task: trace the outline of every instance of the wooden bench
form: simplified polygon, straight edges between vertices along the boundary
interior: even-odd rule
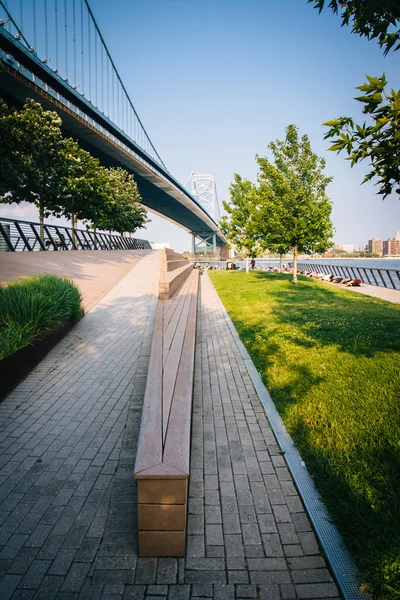
[[[138,488],[138,516],[139,556],[185,556],[188,485],[190,453],[190,441],[194,364],[197,299],[199,271],[191,269],[190,274],[174,295],[168,300],[159,299],[156,314],[143,408],[142,418],[134,474]]]
[[[163,249],[163,253],[161,263],[161,272],[159,286],[159,298],[163,300],[168,300],[182,284],[189,275],[193,269],[193,264],[188,262],[187,259],[183,259],[180,255],[169,249]]]

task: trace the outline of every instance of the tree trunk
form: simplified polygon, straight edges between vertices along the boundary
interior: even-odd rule
[[[72,213],[71,220],[72,234],[72,238],[76,246],[77,242],[77,239],[75,233],[77,222],[76,218],[75,213]]]
[[[293,283],[296,284],[298,283],[297,274],[297,258],[298,248],[296,243],[293,249]]]
[[[44,243],[44,226],[43,228],[44,220],[44,207],[41,201],[39,204],[39,213],[40,233],[40,238],[43,243]]]
[[[282,254],[279,254],[279,262],[280,260],[279,265],[280,263],[279,270],[281,274],[282,272]]]

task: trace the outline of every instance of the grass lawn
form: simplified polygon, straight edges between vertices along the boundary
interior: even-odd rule
[[[6,287],[0,286],[0,359],[25,346],[39,338],[62,327],[72,321],[77,320],[82,316],[81,299],[79,290],[70,280],[51,275],[43,275],[10,282]]]
[[[292,284],[290,275],[253,272],[211,272],[210,277],[222,300],[313,477],[320,492],[374,598],[392,600],[400,596],[400,306],[348,291],[300,276],[298,287]]]

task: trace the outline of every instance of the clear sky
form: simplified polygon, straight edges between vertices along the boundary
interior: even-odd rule
[[[184,185],[192,172],[216,172],[219,199],[229,199],[228,188],[235,172],[254,181],[257,175],[255,154],[266,155],[268,142],[285,137],[285,127],[292,122],[309,135],[313,150],[327,159],[326,173],[335,177],[327,192],[333,200],[333,220],[336,230],[335,241],[340,244],[364,244],[372,237],[389,238],[400,228],[400,203],[395,194],[383,201],[372,184],[360,185],[367,167],[359,164],[352,169],[343,156],[325,152],[330,143],[324,140],[322,122],[343,115],[352,116],[362,122],[361,104],[352,99],[357,93],[353,87],[363,84],[366,74],[380,76],[384,71],[392,88],[400,89],[400,51],[385,58],[377,43],[368,41],[340,27],[340,19],[326,8],[321,15],[305,0],[144,0],[91,0],[91,6],[110,51],[135,106],[156,148],[170,171]],[[152,217],[153,222],[136,235],[157,242],[171,242],[179,252],[190,248],[189,234],[159,218]],[[2,207],[1,214],[10,213],[10,207]]]

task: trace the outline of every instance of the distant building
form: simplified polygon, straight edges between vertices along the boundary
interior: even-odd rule
[[[396,255],[400,255],[400,235],[398,239],[394,238],[383,241],[383,255],[385,256]],[[395,235],[397,236],[398,231]]]
[[[395,239],[396,241],[400,241],[400,231],[397,231],[395,234],[394,240]]]
[[[154,243],[154,249],[158,250],[159,249],[163,249],[165,248],[170,249],[172,248],[172,244],[170,243]]]
[[[342,248],[343,252],[348,253],[353,253],[354,251],[354,245],[352,244],[344,244],[346,245],[342,245]]]
[[[373,238],[372,240],[368,240],[367,251],[370,253],[382,255],[383,251],[383,243],[381,239],[379,238]]]

